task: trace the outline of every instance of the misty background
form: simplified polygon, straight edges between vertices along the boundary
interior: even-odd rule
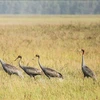
[[[53,14],[53,15],[56,14],[100,14],[100,0],[74,0],[76,1],[70,0],[7,0],[9,1],[3,0],[5,1],[0,1],[0,14],[38,14],[42,15],[43,14],[50,14],[48,15]]]

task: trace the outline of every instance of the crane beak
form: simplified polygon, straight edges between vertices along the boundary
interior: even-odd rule
[[[33,60],[37,57],[35,57],[31,60]]]
[[[19,58],[17,56],[17,58],[13,61],[15,61]]]
[[[81,52],[81,49],[78,49],[79,52]]]
[[[36,58],[34,57],[32,60],[34,60]]]

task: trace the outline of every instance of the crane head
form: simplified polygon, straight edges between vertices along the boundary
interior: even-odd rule
[[[33,59],[37,57],[40,58],[40,57],[37,53],[36,56],[31,60],[35,60]]]
[[[83,53],[84,55],[84,49],[81,49],[81,50]]]
[[[39,54],[38,56],[37,54],[36,57],[40,58]]]
[[[22,59],[22,56],[19,55],[14,61],[15,61],[19,58]]]

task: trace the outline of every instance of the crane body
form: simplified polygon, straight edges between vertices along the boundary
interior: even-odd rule
[[[34,77],[34,79],[36,75],[42,75],[42,71],[36,68],[26,66],[22,66],[21,64],[22,56],[18,56],[15,60],[20,59],[19,62],[19,66],[22,70],[23,69],[24,72],[31,77]]]
[[[54,77],[63,78],[62,74],[50,68],[43,67],[40,63],[39,58],[40,60],[40,56],[38,55],[35,56],[38,57],[38,63],[40,67],[46,76],[50,79],[50,77]]]
[[[84,52],[85,52],[82,48],[82,71],[84,75],[84,77],[91,77],[93,80],[97,80],[96,77],[95,73],[87,66],[85,65],[84,58]]]
[[[2,60],[0,59],[1,64],[4,70],[4,71],[10,75],[15,74],[21,77],[23,77],[22,72],[14,66],[6,63]]]

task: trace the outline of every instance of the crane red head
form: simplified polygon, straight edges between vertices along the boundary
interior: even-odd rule
[[[22,56],[19,55],[14,61],[15,61],[19,58],[22,59]]]
[[[83,55],[84,53],[84,49],[81,49],[82,53]]]
[[[37,54],[36,53],[36,57],[40,58],[41,57]]]
[[[33,61],[35,57],[41,58],[40,57],[37,53],[33,59],[32,59]]]

